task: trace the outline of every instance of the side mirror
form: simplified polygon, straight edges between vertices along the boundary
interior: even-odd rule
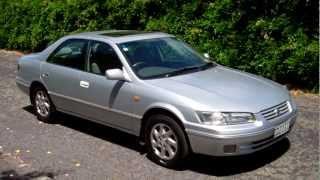
[[[112,80],[119,80],[126,81],[130,81],[124,74],[124,72],[120,69],[108,69],[110,70],[106,70],[105,74],[107,79]]]
[[[210,59],[210,57],[209,53],[204,53],[203,55],[206,59]]]

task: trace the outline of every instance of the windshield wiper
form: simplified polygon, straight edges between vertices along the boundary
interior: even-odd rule
[[[182,74],[188,71],[197,70],[201,67],[199,66],[189,66],[191,67],[186,67],[176,70],[172,72],[170,72],[167,74],[174,75]]]
[[[204,70],[209,68],[217,66],[216,65],[216,64],[212,62],[207,62],[207,63],[199,67],[201,70]]]
[[[166,73],[167,78],[168,77],[177,75],[185,73],[191,71],[201,71],[207,69],[211,67],[213,67],[214,64],[210,62],[209,62],[205,64],[200,66],[191,66],[182,68],[172,72]]]
[[[173,71],[161,74],[155,75],[145,78],[146,79],[160,78],[165,77],[169,77],[181,74],[183,74],[190,71],[200,71],[205,70],[209,68],[214,67],[217,65],[211,62],[207,62],[206,64],[198,66],[189,66]]]

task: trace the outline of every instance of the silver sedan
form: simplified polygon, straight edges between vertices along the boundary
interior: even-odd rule
[[[52,122],[56,111],[62,112],[77,116],[121,130],[139,137],[146,147],[150,158],[162,166],[173,167],[190,153],[198,153],[216,156],[225,156],[247,154],[263,149],[284,138],[295,122],[297,111],[296,105],[292,100],[286,87],[264,78],[220,65],[212,61],[207,54],[201,55],[186,44],[171,35],[165,33],[130,31],[103,31],[70,35],[62,38],[41,52],[24,56],[19,59],[16,81],[19,88],[30,96],[31,103],[38,118],[43,121]]]

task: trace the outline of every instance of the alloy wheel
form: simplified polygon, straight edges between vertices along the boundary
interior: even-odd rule
[[[50,102],[48,97],[46,93],[41,90],[40,90],[36,92],[35,97],[35,104],[37,113],[43,117],[45,117],[49,115],[50,111]]]
[[[178,151],[178,139],[174,131],[167,125],[162,123],[158,123],[153,126],[150,133],[150,138],[152,149],[156,155],[160,158],[164,160],[170,160],[174,158]]]

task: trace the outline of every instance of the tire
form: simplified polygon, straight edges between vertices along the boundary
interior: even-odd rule
[[[173,168],[177,167],[180,162],[188,155],[189,149],[185,134],[182,129],[180,125],[170,116],[164,115],[158,114],[160,115],[154,115],[149,118],[146,126],[145,135],[145,140],[148,156],[151,160],[160,165],[169,168]]]
[[[55,107],[51,100],[49,95],[48,94],[46,89],[42,87],[37,87],[32,90],[31,97],[30,97],[32,105],[34,109],[34,111],[38,119],[39,120],[48,123],[54,123],[53,116],[56,111]]]

